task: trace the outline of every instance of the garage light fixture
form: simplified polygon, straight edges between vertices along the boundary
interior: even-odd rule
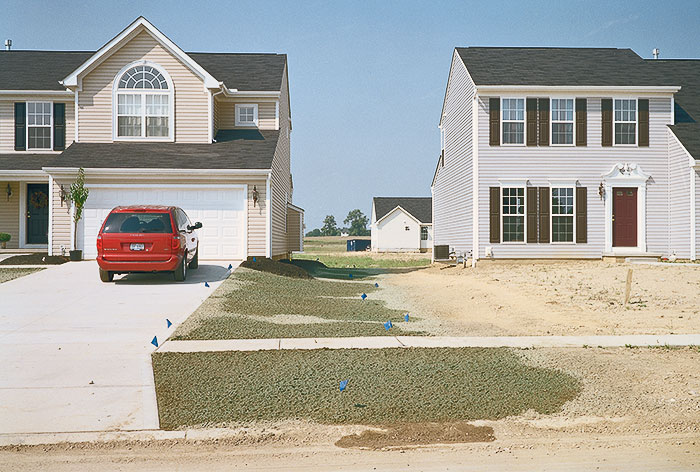
[[[259,196],[256,186],[254,186],[252,193],[253,200],[254,206],[255,207],[258,200],[258,196]]]
[[[6,189],[7,200],[8,202],[13,194],[12,189],[10,184],[8,182]]]

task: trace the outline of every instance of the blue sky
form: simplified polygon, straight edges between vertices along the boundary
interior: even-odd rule
[[[233,52],[277,52],[288,53],[293,120],[292,157],[295,187],[294,202],[306,209],[307,229],[318,227],[326,214],[334,214],[339,224],[353,207],[370,214],[372,196],[430,196],[430,184],[439,151],[438,121],[452,53],[454,46],[544,46],[629,47],[645,58],[658,46],[662,58],[700,58],[700,1],[646,1],[624,2],[598,1],[486,2],[430,1],[231,1],[225,2],[59,1],[4,0],[0,20],[0,39],[13,38],[15,49],[95,50],[142,14],[186,51]]]

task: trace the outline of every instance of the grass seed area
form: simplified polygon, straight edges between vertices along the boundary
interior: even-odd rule
[[[153,364],[161,428],[168,429],[273,420],[304,419],[326,424],[353,424],[382,425],[400,422],[441,422],[497,419],[520,414],[530,409],[546,415],[558,411],[565,402],[576,397],[581,389],[580,382],[572,376],[557,370],[526,365],[518,355],[505,348],[440,348],[396,349],[174,353],[153,353]],[[340,380],[349,380],[345,391],[339,392]]]
[[[343,254],[318,254],[305,251],[305,253],[297,254],[293,255],[294,260],[317,260],[329,267],[334,268],[377,269],[407,268],[414,267],[425,267],[430,265],[431,261],[430,256],[425,257],[425,254],[389,254],[365,253],[360,252]]]
[[[49,256],[48,253],[34,253],[30,254],[23,254],[14,256],[1,260],[0,265],[53,265],[62,264],[68,262],[69,258],[65,256]]]
[[[206,339],[238,339],[298,337],[366,336],[408,334],[422,334],[404,328],[403,311],[387,308],[384,302],[372,299],[372,293],[377,290],[372,283],[291,278],[263,272],[238,268],[198,310],[179,327],[173,336],[173,340]],[[394,326],[388,333],[385,329],[383,323],[390,320]],[[363,292],[369,296],[365,301],[360,298]]]
[[[0,268],[0,283],[6,282],[14,279],[28,275],[44,269],[36,268]]]

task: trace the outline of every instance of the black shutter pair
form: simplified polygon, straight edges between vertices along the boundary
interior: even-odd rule
[[[526,187],[526,193],[527,243],[550,243],[550,187]],[[501,243],[501,187],[489,187],[489,215],[490,243]],[[576,206],[575,210],[576,228],[575,243],[587,243],[587,187],[576,187]]]
[[[65,118],[65,103],[53,103],[53,150],[64,150],[66,141],[65,132],[66,125]],[[15,126],[15,138],[14,149],[17,151],[24,151],[27,149],[26,114],[26,102],[17,102],[14,104]]]
[[[613,117],[613,99],[601,99],[602,142],[602,146],[608,147],[613,145],[614,140]],[[649,147],[649,99],[638,99],[638,147]]]

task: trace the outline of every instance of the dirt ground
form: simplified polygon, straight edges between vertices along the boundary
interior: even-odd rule
[[[452,470],[700,470],[700,351],[696,348],[669,349],[653,348],[577,349],[516,350],[529,363],[561,369],[579,377],[583,384],[583,392],[555,415],[539,415],[533,412],[496,421],[476,421],[460,430],[467,435],[481,430],[480,441],[452,444],[456,428],[427,427],[418,435],[415,429],[388,428],[384,447],[376,440],[381,435],[365,433],[371,428],[360,426],[325,426],[298,420],[265,424],[243,425],[231,431],[229,438],[213,441],[174,441],[139,443],[115,443],[21,447],[0,449],[0,470],[152,470],[294,470],[315,471],[338,470],[423,470],[427,471]],[[341,439],[345,437],[363,438],[373,439],[365,444]]]
[[[381,295],[393,308],[409,309],[414,316],[424,318],[421,328],[434,334],[477,336],[518,335],[609,335],[632,334],[687,334],[700,332],[700,264],[645,265],[588,261],[519,262],[483,261],[475,269],[437,265],[400,274],[383,274],[381,284],[387,288]],[[624,295],[628,268],[633,270],[630,303],[624,306]]]

